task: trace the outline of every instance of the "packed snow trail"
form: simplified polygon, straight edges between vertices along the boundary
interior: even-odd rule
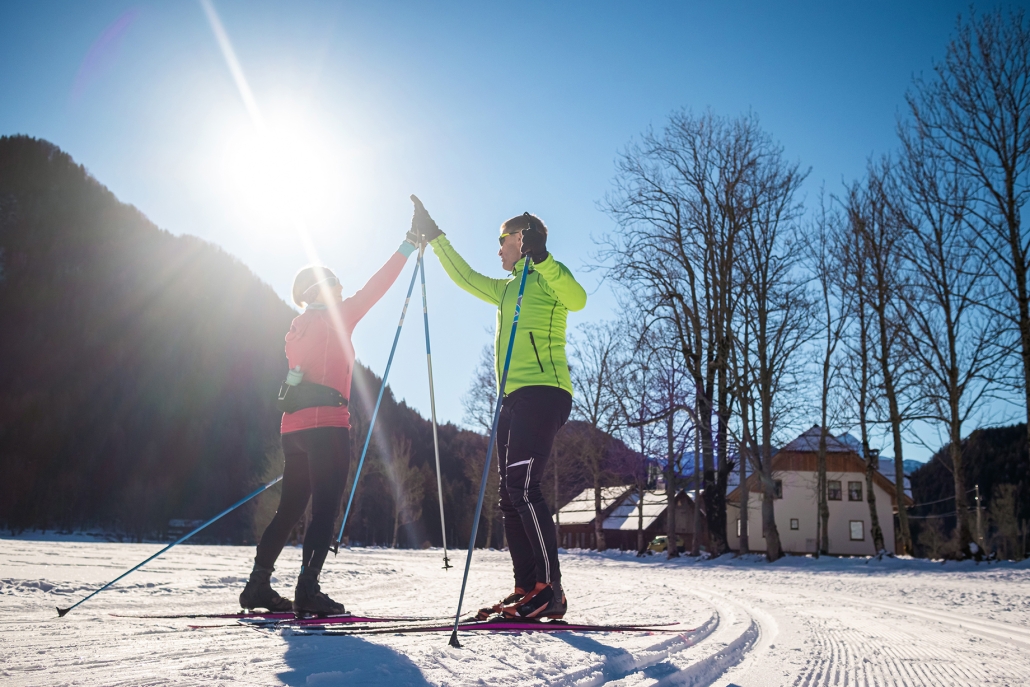
[[[908,560],[856,560],[789,558],[769,566],[757,556],[701,562],[687,558],[671,562],[619,553],[563,553],[563,578],[570,600],[569,622],[641,624],[677,621],[690,630],[677,635],[584,634],[463,634],[463,649],[448,648],[445,635],[306,636],[289,630],[262,633],[235,627],[188,630],[189,619],[125,618],[110,615],[231,613],[251,565],[253,547],[180,546],[59,620],[53,608],[83,596],[159,548],[160,544],[125,544],[0,538],[0,683],[18,685],[254,684],[259,685],[607,685],[939,685],[1030,685],[1030,564],[942,564]],[[447,616],[461,577],[439,568],[439,550],[346,549],[325,567],[322,586],[355,613],[382,616]],[[512,584],[507,553],[477,550],[466,597],[476,606],[498,599]],[[299,549],[288,548],[280,559],[276,587],[290,593],[299,564]]]

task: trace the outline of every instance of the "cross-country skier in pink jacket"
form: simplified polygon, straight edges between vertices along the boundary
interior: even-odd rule
[[[240,596],[240,606],[246,609],[263,608],[274,612],[293,611],[298,614],[342,614],[345,607],[320,591],[318,576],[328,552],[349,469],[350,453],[348,405],[355,354],[351,339],[352,330],[394,282],[418,241],[410,231],[407,238],[363,288],[344,300],[340,281],[330,269],[317,266],[305,267],[296,275],[292,291],[294,303],[305,310],[294,319],[286,339],[286,353],[292,374],[303,373],[303,381],[336,389],[345,399],[344,405],[306,407],[283,415],[280,431],[285,461],[280,505],[261,538],[250,579]],[[274,564],[293,528],[306,509],[310,498],[312,507],[311,521],[305,533],[301,570],[293,601],[283,598],[269,585]]]

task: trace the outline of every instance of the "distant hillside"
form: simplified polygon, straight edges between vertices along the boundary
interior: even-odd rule
[[[1017,525],[1030,519],[1030,478],[1025,424],[975,430],[962,443],[963,474],[967,488],[972,491],[979,484],[984,510],[985,534],[989,539],[1014,521]],[[950,536],[955,526],[954,480],[948,444],[910,475],[915,504],[929,504],[913,508],[913,536],[917,541],[922,530],[933,521],[940,521],[944,535]],[[1001,503],[1005,488],[1011,489],[1011,503]],[[971,509],[975,506],[974,493],[969,493],[966,500]]]
[[[206,519],[282,469],[274,397],[286,368],[283,339],[295,312],[241,263],[216,246],[192,236],[175,236],[155,226],[139,210],[124,204],[57,147],[45,141],[17,136],[0,138],[0,384],[0,525],[9,529],[102,527],[138,537],[160,535],[171,518]],[[391,437],[402,433],[412,439],[412,465],[425,475],[423,516],[404,528],[409,543],[440,542],[430,424],[387,394],[371,466],[391,463]],[[449,426],[441,428],[445,481],[452,538],[471,529],[470,492],[461,459],[485,451],[485,437]],[[386,476],[397,473],[392,469],[371,470],[350,530],[355,539],[383,541],[392,534],[392,505]],[[355,378],[356,441],[361,440],[379,380],[359,365]],[[236,541],[253,540],[253,509],[243,509],[212,529],[211,537]]]

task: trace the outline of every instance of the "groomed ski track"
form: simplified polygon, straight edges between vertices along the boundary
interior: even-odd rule
[[[571,552],[563,556],[563,574],[573,611],[569,621],[592,623],[680,622],[686,631],[677,635],[464,633],[460,650],[447,647],[445,635],[314,636],[287,629],[266,634],[233,627],[189,630],[184,619],[114,618],[110,613],[139,614],[231,612],[254,553],[251,547],[182,546],[58,620],[53,607],[67,605],[154,551],[155,545],[0,539],[0,683],[19,685],[251,684],[256,685],[625,685],[1030,685],[1030,564],[939,564],[908,560],[854,560],[789,558],[769,566],[757,556],[713,561],[642,559],[619,553]],[[461,576],[441,569],[441,552],[354,549],[328,561],[322,586],[357,614],[438,616],[451,610]],[[469,582],[467,614],[511,585],[506,552],[477,551]],[[286,593],[293,582],[300,551],[288,548],[279,563],[279,588]]]

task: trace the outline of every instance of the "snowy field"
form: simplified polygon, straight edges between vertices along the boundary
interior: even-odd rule
[[[265,633],[235,625],[199,630],[187,629],[191,621],[117,618],[110,614],[233,612],[253,555],[252,547],[180,546],[58,620],[54,606],[67,606],[159,549],[160,545],[21,539],[0,539],[0,683],[7,685],[367,685],[897,685],[1030,685],[1030,564],[943,564],[912,560],[879,561],[789,558],[770,566],[758,558],[707,561],[644,559],[618,553],[569,552],[561,558],[572,622],[682,623],[681,633],[662,635],[590,634],[479,634],[462,636],[463,649],[448,647],[446,634],[357,637],[306,636],[295,632]],[[462,553],[452,556],[456,569],[441,570],[441,552],[354,549],[326,562],[322,587],[353,611],[373,615],[445,615],[453,610],[461,578]],[[490,551],[475,554],[465,608],[473,609],[506,593],[512,583],[506,553]],[[278,589],[290,593],[299,563],[300,549],[287,549],[279,562]]]

